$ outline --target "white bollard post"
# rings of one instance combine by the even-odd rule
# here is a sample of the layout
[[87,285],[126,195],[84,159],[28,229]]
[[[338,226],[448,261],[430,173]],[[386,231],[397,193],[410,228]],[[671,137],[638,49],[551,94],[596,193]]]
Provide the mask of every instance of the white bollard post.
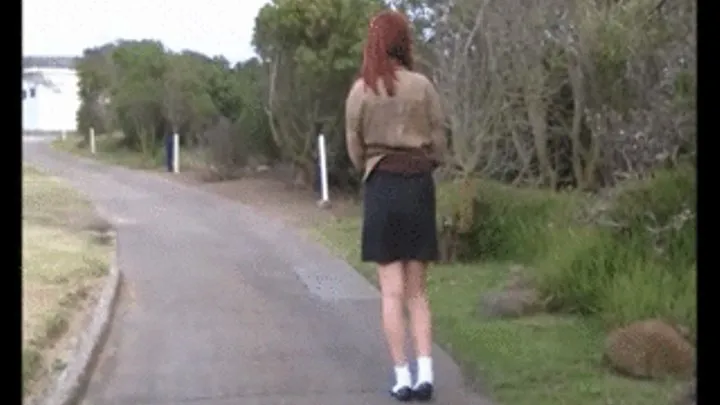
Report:
[[61,132],[61,140],[64,141],[66,140],[66,132],[67,131],[63,130]]
[[90,148],[91,154],[95,155],[96,151],[95,132],[94,128],[90,128],[89,136]]
[[321,132],[318,136],[318,152],[320,160],[321,190],[321,199],[317,204],[322,208],[328,207],[330,205],[329,196],[328,175],[327,170],[327,160],[326,149],[325,136]]
[[175,134],[174,132],[172,142],[173,142],[172,157],[172,163],[173,173],[178,173],[179,171],[179,136],[176,132]]

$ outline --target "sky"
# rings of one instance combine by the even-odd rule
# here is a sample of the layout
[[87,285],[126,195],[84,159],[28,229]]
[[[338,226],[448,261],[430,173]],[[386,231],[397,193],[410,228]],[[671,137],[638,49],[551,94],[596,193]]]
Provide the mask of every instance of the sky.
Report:
[[22,31],[23,55],[80,56],[84,49],[120,39],[154,39],[162,41],[166,46],[175,51],[190,49],[211,56],[222,55],[232,62],[244,60],[254,56],[251,44],[255,15],[268,0],[206,0],[200,1],[174,0],[23,0]]

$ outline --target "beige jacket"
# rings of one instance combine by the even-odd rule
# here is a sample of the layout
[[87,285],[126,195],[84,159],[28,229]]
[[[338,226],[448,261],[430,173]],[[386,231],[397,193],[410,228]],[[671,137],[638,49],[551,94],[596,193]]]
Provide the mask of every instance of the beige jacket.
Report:
[[379,95],[375,94],[371,88],[367,87],[362,79],[357,80],[352,87],[346,100],[346,143],[349,156],[356,169],[364,171],[363,182],[383,157],[394,150],[405,148],[422,148],[428,151],[429,157],[441,165],[447,152],[447,142],[445,134],[445,118],[438,94],[432,83],[425,75],[400,68],[397,72],[396,93],[394,97],[387,96],[382,79],[378,81]]

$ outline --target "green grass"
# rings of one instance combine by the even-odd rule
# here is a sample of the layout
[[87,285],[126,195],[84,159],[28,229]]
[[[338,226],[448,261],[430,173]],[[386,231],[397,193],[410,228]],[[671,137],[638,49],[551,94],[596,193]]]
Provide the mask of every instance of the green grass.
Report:
[[[84,157],[97,159],[105,163],[136,169],[166,171],[165,150],[161,148],[145,153],[140,152],[129,148],[123,144],[122,134],[116,133],[108,135],[100,135],[96,137],[96,154],[92,154],[86,142],[79,136],[69,136],[64,140],[58,138],[53,143],[53,147],[61,151]],[[181,169],[192,169],[205,167],[204,160],[201,152],[197,150],[181,149],[180,162]]]
[[80,156],[97,159],[106,163],[137,169],[152,170],[164,168],[164,158],[163,151],[159,150],[146,154],[141,153],[130,149],[122,145],[122,137],[116,133],[111,135],[98,135],[96,138],[96,154],[92,154],[89,147],[81,136],[69,136],[64,140],[58,138],[53,142],[53,146],[59,150]]
[[[565,192],[556,193],[541,189],[520,189],[494,182],[475,179],[471,182],[450,182],[441,184],[438,189],[440,215],[453,218],[468,231],[460,236],[464,249],[464,261],[518,262],[533,269],[531,276],[553,310],[597,318],[609,329],[635,321],[650,318],[661,318],[684,325],[694,334],[696,321],[695,216],[695,168],[684,164],[671,169],[657,170],[651,178],[624,183],[602,196]],[[612,226],[598,225],[599,222],[616,224]]]
[[99,285],[107,271],[111,246],[96,242],[94,231],[98,229],[98,220],[91,205],[72,189],[53,177],[42,174],[30,167],[23,166],[23,209],[22,278],[23,320],[22,365],[23,389],[26,395],[35,392],[45,379],[62,361],[55,352],[58,343],[70,331],[79,326],[76,315]]
[[[482,293],[496,288],[506,279],[508,266],[500,262],[492,263],[436,266],[429,272],[428,289],[432,306],[436,341],[449,351],[460,364],[469,380],[476,383],[480,380],[491,396],[501,405],[654,405],[668,403],[677,386],[670,382],[650,382],[625,379],[612,374],[601,365],[601,358],[604,330],[600,322],[575,316],[544,315],[514,320],[486,320],[476,316],[476,310]],[[352,264],[367,278],[376,283],[373,267],[359,262],[359,218],[350,218],[327,224],[314,230],[314,236]]]

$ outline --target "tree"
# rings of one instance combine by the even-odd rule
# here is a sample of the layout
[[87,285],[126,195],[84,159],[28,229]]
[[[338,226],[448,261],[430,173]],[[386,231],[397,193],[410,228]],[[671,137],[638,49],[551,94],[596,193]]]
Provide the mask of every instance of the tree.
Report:
[[169,54],[167,58],[167,67],[164,73],[163,104],[163,112],[174,133],[187,134],[194,134],[205,129],[217,114],[218,110],[209,93],[208,84],[203,80],[202,69],[210,69],[201,61],[189,54]]
[[112,58],[116,79],[111,91],[111,104],[116,114],[119,127],[124,133],[126,143],[131,147],[138,148],[145,154],[152,154],[166,133],[169,126],[163,117],[164,97],[164,78],[168,65],[164,47],[160,42],[146,40],[121,42],[112,53]]
[[548,1],[513,1],[499,2],[458,0],[449,3],[417,0],[392,0],[393,5],[410,15],[418,33],[423,69],[433,77],[445,101],[450,121],[453,161],[464,175],[471,173],[495,179],[557,188],[569,186],[593,190],[629,176],[642,176],[680,151],[694,151],[694,106],[695,78],[691,72],[695,65],[694,2],[684,1],[668,4],[657,0],[611,3]]
[[264,103],[274,141],[284,159],[292,163],[296,169],[297,183],[308,184],[316,166],[313,154],[317,123],[322,122],[324,131],[329,140],[329,159],[335,161],[339,151],[344,157],[342,129],[343,109],[345,95],[357,72],[362,53],[362,41],[370,16],[383,5],[379,0],[275,0],[261,9],[256,19],[253,43],[268,71],[267,99]]
[[[319,122],[328,140],[328,161],[331,184],[354,187],[358,182],[345,153],[343,120],[344,98],[358,71],[369,17],[387,5],[407,13],[414,28],[417,69],[432,77],[444,101],[448,117],[453,175],[485,177],[520,185],[596,190],[628,177],[642,176],[682,155],[693,155],[695,148],[695,1],[638,0],[631,2],[504,1],[376,0],[274,0],[261,9],[256,18],[253,44],[259,57],[231,66],[227,60],[190,51],[171,53],[156,41],[121,41],[86,50],[77,63],[82,104],[77,118],[82,131],[94,126],[97,132],[123,131],[127,147],[153,151],[161,137],[175,131],[183,134],[183,141],[210,147],[246,152],[293,165],[297,182],[307,186],[316,168],[315,141]],[[231,153],[222,165],[229,167],[253,160]]]
[[97,47],[84,50],[82,57],[77,60],[75,67],[78,72],[80,105],[77,118],[79,131],[86,134],[92,126],[99,133],[104,133],[109,131],[113,125],[114,117],[107,104],[114,79],[114,73],[111,56],[116,44],[110,43]]

